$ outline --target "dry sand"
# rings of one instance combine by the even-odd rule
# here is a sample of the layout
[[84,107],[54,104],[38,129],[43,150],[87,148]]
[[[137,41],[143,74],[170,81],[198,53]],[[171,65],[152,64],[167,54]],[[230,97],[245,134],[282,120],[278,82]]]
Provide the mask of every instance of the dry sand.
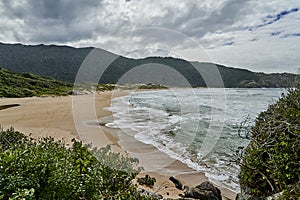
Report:
[[[115,91],[111,92],[104,92],[95,94],[75,96],[55,97],[10,98],[0,99],[0,106],[16,104],[20,104],[20,106],[13,107],[6,109],[0,111],[0,125],[4,128],[14,127],[17,130],[27,134],[32,133],[32,136],[36,138],[48,136],[52,136],[56,139],[63,139],[68,143],[75,138],[102,148],[108,144],[113,144],[113,150],[124,154],[129,152],[129,155],[139,158],[140,164],[146,170],[138,176],[142,177],[146,174],[155,177],[157,181],[153,188],[145,188],[145,189],[156,192],[163,195],[164,197],[177,198],[181,192],[175,188],[173,183],[168,180],[170,176],[174,176],[188,186],[194,186],[202,182],[207,180],[204,174],[193,170],[179,161],[172,159],[152,146],[141,143],[137,141],[132,137],[121,132],[121,130],[108,128],[107,127],[95,125],[95,120],[109,116],[113,113],[102,109],[111,105],[111,98],[128,94],[131,91]],[[235,193],[223,188],[220,188],[225,199],[235,199]]]

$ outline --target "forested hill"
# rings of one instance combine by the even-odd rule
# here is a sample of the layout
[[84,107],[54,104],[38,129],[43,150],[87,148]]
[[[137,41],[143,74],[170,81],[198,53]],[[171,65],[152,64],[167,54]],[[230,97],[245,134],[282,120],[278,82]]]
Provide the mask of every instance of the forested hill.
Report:
[[[16,72],[27,72],[52,77],[61,81],[74,82],[78,70],[85,58],[94,48],[90,47],[86,48],[75,48],[66,46],[46,45],[33,45],[11,44],[6,44],[0,43],[0,66]],[[214,65],[210,63],[189,62],[181,59],[173,58],[152,57],[141,59],[132,59],[119,56],[103,50],[100,51],[107,55],[112,55],[118,58],[109,65],[102,76],[101,75],[100,83],[116,83],[120,78],[125,73],[137,66],[144,66],[144,67],[157,65],[164,66],[168,66],[178,72],[186,78],[193,87],[202,87],[206,85],[203,79],[194,67],[194,66],[198,66],[201,72],[205,72],[210,71]],[[282,74],[273,74],[255,73],[247,70],[217,65],[218,69],[220,72],[225,87],[289,87],[294,86],[298,76],[294,74],[290,74],[286,73]],[[177,82],[174,78],[172,85],[176,86]],[[149,84],[149,79],[144,81]],[[132,79],[130,83],[134,82]]]
[[27,72],[45,76],[49,76],[62,81],[73,82],[77,71],[80,66],[82,62],[88,54],[93,48],[82,48],[78,49],[70,47],[65,46],[45,45],[34,45],[36,46],[17,44],[6,44],[0,43],[0,66],[8,69],[12,71],[21,72]]
[[0,67],[0,97],[26,97],[46,95],[67,95],[68,91],[72,90],[73,86],[72,84],[68,83],[61,82],[51,78],[43,77],[34,74],[26,73],[11,72],[7,70]]

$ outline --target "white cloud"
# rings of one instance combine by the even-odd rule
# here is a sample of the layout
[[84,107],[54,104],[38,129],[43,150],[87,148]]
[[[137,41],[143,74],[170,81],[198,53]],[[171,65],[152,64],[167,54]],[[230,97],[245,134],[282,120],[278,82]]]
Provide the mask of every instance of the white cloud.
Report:
[[[170,0],[161,1],[155,0],[104,0],[100,1],[88,0],[84,1],[76,0],[22,0],[18,1],[0,0],[0,41],[6,42],[66,44],[76,46],[95,46],[118,53],[136,57],[149,55],[176,55],[192,60],[203,60],[207,61],[209,56],[216,62],[257,71],[286,71],[295,72],[300,60],[299,55],[300,51],[298,47],[300,43],[298,34],[300,33],[299,23],[300,17],[300,11],[285,13],[297,8],[300,9],[300,2],[296,0],[274,0],[268,1],[246,0],[222,0],[218,1],[208,0],[184,0],[177,2]],[[159,27],[156,29],[142,29],[146,27]]]

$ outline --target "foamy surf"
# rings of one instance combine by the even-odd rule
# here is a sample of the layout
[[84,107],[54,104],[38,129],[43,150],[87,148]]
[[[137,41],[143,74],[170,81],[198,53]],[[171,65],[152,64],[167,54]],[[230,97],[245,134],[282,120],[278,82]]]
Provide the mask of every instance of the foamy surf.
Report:
[[[138,92],[133,93],[127,96],[119,97],[112,100],[112,106],[106,109],[113,112],[113,121],[106,124],[107,127],[120,129],[124,135],[128,135],[132,136],[137,140],[143,143],[152,145],[172,158],[180,161],[196,171],[204,172],[209,179],[216,184],[229,189],[235,192],[239,192],[238,175],[238,166],[231,162],[234,151],[239,146],[245,146],[250,142],[239,137],[237,131],[241,122],[246,119],[254,120],[258,113],[266,109],[269,104],[278,99],[283,91],[282,89],[222,89],[208,89],[200,88],[198,89],[185,89]],[[210,134],[222,130],[217,137],[210,137]],[[214,145],[212,149],[207,148],[207,142],[211,142]],[[225,91],[226,99],[221,94]],[[204,151],[209,149],[209,152]]]

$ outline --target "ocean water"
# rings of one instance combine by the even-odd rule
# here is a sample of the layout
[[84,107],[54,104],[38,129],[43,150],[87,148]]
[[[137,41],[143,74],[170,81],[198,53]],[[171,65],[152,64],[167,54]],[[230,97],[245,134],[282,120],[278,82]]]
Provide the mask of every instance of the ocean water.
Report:
[[[159,150],[167,154],[171,157],[179,160],[196,170],[205,172],[206,176],[215,183],[237,192],[239,191],[238,179],[237,177],[239,168],[232,161],[238,147],[244,147],[250,142],[246,139],[239,137],[238,132],[239,128],[245,126],[253,124],[258,114],[267,109],[268,105],[275,102],[285,90],[283,89],[222,89],[193,88],[189,89],[179,89],[137,92],[132,93],[129,95],[112,99],[112,106],[106,109],[113,111],[113,122],[106,124],[108,127],[121,129],[123,133],[135,137],[138,141],[155,146]],[[247,121],[244,125],[240,123]]]

